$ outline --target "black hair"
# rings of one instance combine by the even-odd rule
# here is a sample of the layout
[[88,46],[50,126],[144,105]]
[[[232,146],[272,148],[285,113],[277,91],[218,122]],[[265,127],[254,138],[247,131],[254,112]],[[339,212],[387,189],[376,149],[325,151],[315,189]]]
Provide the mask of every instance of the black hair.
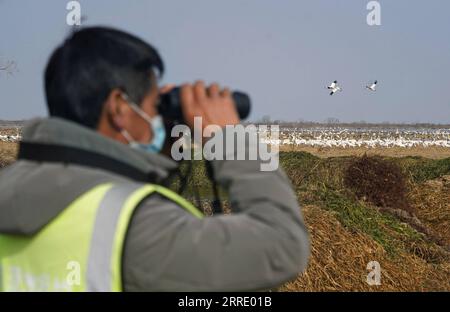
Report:
[[62,45],[55,50],[50,58],[45,71],[45,89],[49,114],[76,122],[90,128],[97,128],[103,105],[111,91],[116,88],[123,90],[135,103],[140,104],[144,98],[151,90],[157,79],[154,69],[158,69],[158,75],[162,76],[164,69],[164,64],[159,54],[153,47],[142,40],[130,34],[114,29],[102,27],[91,27],[82,29],[71,34]]

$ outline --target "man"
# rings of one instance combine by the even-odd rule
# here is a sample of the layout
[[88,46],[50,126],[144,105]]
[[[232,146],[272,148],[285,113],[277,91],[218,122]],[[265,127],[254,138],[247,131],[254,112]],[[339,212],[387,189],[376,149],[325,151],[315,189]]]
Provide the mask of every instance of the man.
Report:
[[[51,56],[45,72],[45,88],[50,118],[32,121],[25,127],[17,162],[0,172],[0,290],[135,291],[241,291],[269,289],[294,278],[306,267],[309,251],[308,237],[294,193],[287,178],[281,169],[271,172],[261,172],[259,160],[232,161],[222,160],[211,161],[215,178],[229,193],[234,214],[206,217],[184,199],[161,186],[178,164],[160,153],[168,141],[162,118],[158,114],[157,105],[160,93],[168,91],[169,87],[158,89],[157,81],[164,69],[160,56],[150,45],[131,35],[117,30],[97,27],[83,29],[70,36]],[[186,124],[192,128],[194,116],[203,117],[203,126],[216,125],[223,127],[240,123],[229,91],[214,84],[207,87],[200,81],[182,86],[181,95],[183,113]]]

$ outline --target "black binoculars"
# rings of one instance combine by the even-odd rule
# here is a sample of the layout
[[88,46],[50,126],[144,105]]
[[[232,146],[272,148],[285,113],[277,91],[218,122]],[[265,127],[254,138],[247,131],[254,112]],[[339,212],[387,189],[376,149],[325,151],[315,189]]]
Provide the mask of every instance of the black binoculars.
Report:
[[[181,105],[180,88],[176,87],[169,92],[162,95],[161,97],[161,101],[158,108],[159,112],[163,117],[178,123],[183,123],[184,120]],[[232,97],[236,106],[236,109],[241,120],[243,120],[247,118],[250,112],[251,103],[248,95],[242,92],[236,91],[232,93]]]

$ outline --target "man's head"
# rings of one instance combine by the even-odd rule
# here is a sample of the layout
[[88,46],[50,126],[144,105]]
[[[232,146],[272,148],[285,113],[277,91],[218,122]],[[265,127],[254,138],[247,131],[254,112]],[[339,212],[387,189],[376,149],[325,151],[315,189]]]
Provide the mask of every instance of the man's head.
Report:
[[138,142],[148,142],[153,136],[146,120],[131,107],[132,103],[137,104],[149,117],[154,117],[157,113],[156,104],[159,94],[156,80],[163,74],[164,66],[158,53],[153,47],[136,37],[121,31],[108,28],[95,27],[83,29],[74,33],[60,46],[53,53],[50,59],[45,72],[45,88],[48,108],[50,115],[70,120],[98,131],[105,135],[126,143],[126,139],[121,134],[124,130]]

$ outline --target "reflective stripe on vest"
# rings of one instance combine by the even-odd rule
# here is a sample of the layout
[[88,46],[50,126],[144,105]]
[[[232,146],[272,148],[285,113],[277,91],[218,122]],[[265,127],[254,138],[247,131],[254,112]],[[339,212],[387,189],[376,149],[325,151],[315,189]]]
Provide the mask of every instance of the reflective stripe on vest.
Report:
[[0,291],[122,291],[121,271],[123,246],[127,230],[134,210],[145,197],[156,192],[178,204],[196,217],[202,218],[203,214],[191,204],[179,195],[163,187],[157,185],[132,183],[115,185],[109,183],[97,186],[79,197],[39,232],[32,236],[0,235]]

